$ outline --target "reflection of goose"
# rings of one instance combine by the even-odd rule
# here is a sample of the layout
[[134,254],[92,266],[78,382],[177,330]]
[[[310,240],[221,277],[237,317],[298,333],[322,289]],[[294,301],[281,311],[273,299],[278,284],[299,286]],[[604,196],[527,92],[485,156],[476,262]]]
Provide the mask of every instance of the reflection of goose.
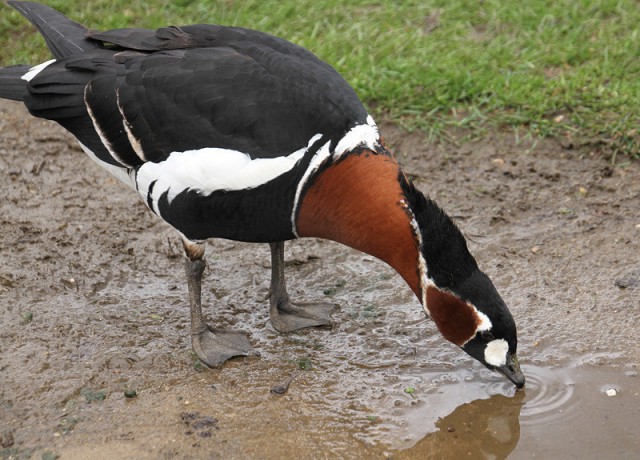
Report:
[[437,431],[429,434],[423,438],[412,448],[393,454],[393,459],[441,459],[445,458],[494,459],[504,459],[514,450],[518,443],[520,436],[520,413],[524,403],[525,392],[516,392],[514,396],[507,396],[500,394],[495,395],[487,399],[480,399],[459,406],[450,414],[436,422]]

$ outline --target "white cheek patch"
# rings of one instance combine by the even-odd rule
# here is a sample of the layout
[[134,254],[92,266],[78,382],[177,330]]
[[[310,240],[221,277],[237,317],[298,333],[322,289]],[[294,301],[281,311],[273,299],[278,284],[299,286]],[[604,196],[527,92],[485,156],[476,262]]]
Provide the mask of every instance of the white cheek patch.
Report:
[[502,366],[506,364],[508,348],[508,343],[503,339],[497,339],[487,343],[484,353],[485,362],[489,364],[497,367]]

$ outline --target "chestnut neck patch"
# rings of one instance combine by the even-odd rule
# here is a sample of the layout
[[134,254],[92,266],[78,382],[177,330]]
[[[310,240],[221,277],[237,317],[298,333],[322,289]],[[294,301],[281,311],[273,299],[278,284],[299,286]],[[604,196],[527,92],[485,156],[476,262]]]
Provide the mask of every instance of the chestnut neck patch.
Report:
[[421,285],[418,265],[419,253],[418,243],[411,221],[413,216],[407,211],[405,199],[399,180],[401,173],[397,163],[391,156],[368,151],[344,157],[323,169],[306,192],[301,201],[296,222],[299,237],[318,237],[336,241],[379,258],[395,269],[405,280],[417,296],[421,299]]
[[466,342],[474,337],[478,328],[481,324],[482,320],[473,306],[450,293],[442,290],[430,284],[426,291],[426,307],[429,313],[442,335],[451,342],[459,346],[463,346]]

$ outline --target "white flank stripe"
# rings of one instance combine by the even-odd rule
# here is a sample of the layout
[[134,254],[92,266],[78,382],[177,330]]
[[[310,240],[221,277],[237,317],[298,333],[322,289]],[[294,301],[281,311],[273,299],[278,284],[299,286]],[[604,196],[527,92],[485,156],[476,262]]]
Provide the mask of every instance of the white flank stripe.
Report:
[[[155,207],[161,195],[168,191],[168,199],[170,203],[179,193],[189,189],[206,196],[218,190],[232,191],[251,189],[266,183],[290,171],[308,150],[308,146],[285,156],[273,158],[252,159],[245,153],[229,149],[209,148],[171,153],[165,161],[158,163],[147,162],[140,167],[137,173],[137,185],[140,194],[146,199],[150,184],[155,181],[151,198]],[[321,136],[316,134],[310,141],[309,146]]]
[[86,146],[79,142],[80,145],[84,152],[101,167],[106,170],[118,179],[130,187],[135,189],[135,182],[134,171],[123,167],[119,167],[105,162],[101,160],[89,149]]
[[485,348],[484,354],[485,362],[489,364],[497,367],[505,365],[507,361],[508,343],[503,339],[497,339],[488,343]]
[[24,80],[28,82],[29,82],[37,75],[48,66],[57,61],[54,59],[47,61],[30,68],[31,69],[20,78]]

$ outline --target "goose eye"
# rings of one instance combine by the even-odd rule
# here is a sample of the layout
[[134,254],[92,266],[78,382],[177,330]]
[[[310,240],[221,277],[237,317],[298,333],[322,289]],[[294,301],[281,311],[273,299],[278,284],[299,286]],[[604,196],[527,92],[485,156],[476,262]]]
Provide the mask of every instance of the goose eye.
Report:
[[495,337],[494,336],[490,331],[482,331],[481,334],[480,333],[482,339],[488,342],[494,340]]

